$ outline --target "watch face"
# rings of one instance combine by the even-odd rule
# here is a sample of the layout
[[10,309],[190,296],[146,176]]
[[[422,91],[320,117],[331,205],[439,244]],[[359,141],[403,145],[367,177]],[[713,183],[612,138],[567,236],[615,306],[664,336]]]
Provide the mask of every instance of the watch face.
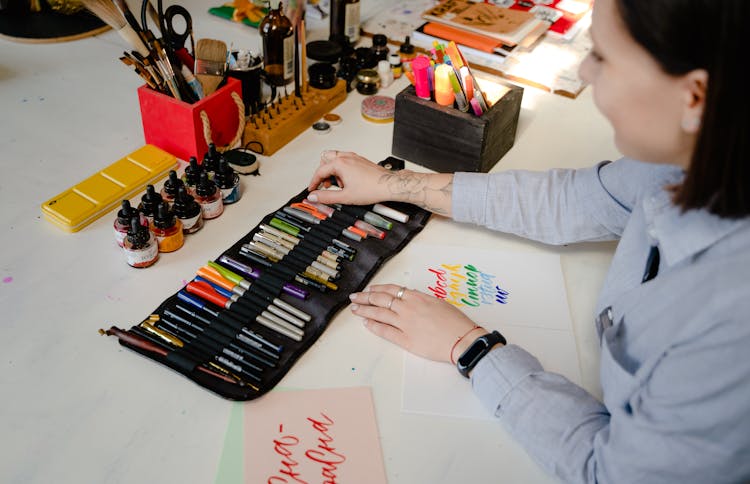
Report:
[[471,365],[479,356],[483,354],[487,347],[487,343],[484,338],[485,337],[480,337],[459,357],[458,362],[459,366],[467,367]]

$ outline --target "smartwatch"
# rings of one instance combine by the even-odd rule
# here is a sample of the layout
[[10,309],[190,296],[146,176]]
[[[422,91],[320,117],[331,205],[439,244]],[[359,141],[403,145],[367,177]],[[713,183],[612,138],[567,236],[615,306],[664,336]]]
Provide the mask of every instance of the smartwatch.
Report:
[[477,364],[496,344],[500,343],[504,345],[507,344],[506,340],[497,330],[479,337],[465,350],[457,360],[457,368],[460,374],[469,379],[469,374]]

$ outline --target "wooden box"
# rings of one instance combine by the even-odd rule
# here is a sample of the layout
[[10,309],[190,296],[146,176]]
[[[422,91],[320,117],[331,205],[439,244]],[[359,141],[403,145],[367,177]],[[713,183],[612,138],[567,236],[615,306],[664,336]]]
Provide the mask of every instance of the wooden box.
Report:
[[448,107],[417,97],[413,86],[409,86],[396,96],[396,102],[392,148],[393,155],[439,172],[450,173],[458,171],[471,172],[488,172],[514,144],[523,90],[520,86],[498,82],[500,88],[497,101],[479,118],[472,113],[462,112],[453,107]]
[[240,142],[244,125],[244,106],[242,102],[241,82],[233,78],[227,78],[226,84],[210,95],[192,104],[177,99],[154,90],[145,85],[138,88],[138,94],[145,140],[147,144],[152,144],[185,161],[194,155],[200,162],[207,151],[208,143],[213,142],[218,148],[233,147]]

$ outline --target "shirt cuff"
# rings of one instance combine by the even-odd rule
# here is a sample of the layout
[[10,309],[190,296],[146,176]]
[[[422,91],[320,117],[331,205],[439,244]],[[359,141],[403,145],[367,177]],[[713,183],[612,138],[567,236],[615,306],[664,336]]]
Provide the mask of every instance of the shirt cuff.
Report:
[[543,371],[543,367],[537,359],[529,353],[518,346],[510,344],[493,350],[481,359],[471,374],[472,388],[483,404],[494,416],[499,417],[502,410],[502,402],[506,397],[520,382],[533,373]]
[[476,224],[482,224],[485,217],[485,205],[487,196],[490,186],[490,178],[487,174],[479,173],[455,172],[453,180],[452,207],[452,217],[455,221],[462,222],[472,222]]

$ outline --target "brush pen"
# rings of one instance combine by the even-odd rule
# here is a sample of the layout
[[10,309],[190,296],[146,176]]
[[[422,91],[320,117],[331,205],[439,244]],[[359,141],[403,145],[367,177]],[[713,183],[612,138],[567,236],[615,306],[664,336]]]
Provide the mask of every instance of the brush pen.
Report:
[[331,279],[335,280],[340,278],[339,271],[315,260],[310,261],[308,257],[303,257],[296,253],[292,253],[291,250],[271,239],[262,233],[256,232],[253,236],[253,241],[263,245],[274,251],[273,255],[279,259],[289,258],[297,261],[303,264],[307,264],[306,271],[313,273],[310,269],[314,269],[326,275]]
[[321,225],[325,225],[325,222],[338,231],[344,230],[346,229],[364,239],[368,238],[368,233],[361,229],[354,226],[354,225],[339,218],[334,219],[329,217],[327,214],[320,211],[315,207],[309,204],[302,202],[298,202],[290,204],[290,207],[299,210],[308,214],[320,221]]
[[[106,330],[99,328],[99,334],[110,336],[115,336],[121,341],[145,351],[156,354],[163,357],[167,357],[173,350],[168,349],[137,334],[130,331],[126,331],[113,326]],[[244,382],[240,381],[198,364],[195,368],[197,370],[211,376],[233,384],[239,384],[244,386]]]
[[337,270],[341,270],[340,263],[344,258],[323,248],[319,249],[308,244],[300,244],[301,240],[293,236],[268,225],[262,224],[259,227],[261,232],[268,237],[291,250],[294,249],[298,250]]
[[289,258],[284,260],[283,254],[279,253],[272,248],[258,242],[254,241],[243,245],[241,249],[252,251],[265,257],[271,261],[279,265],[285,265],[311,279],[326,283],[330,282],[331,277],[327,274],[321,272],[316,269],[311,267],[305,263],[294,258]]
[[266,301],[254,294],[248,293],[241,295],[234,292],[235,287],[233,283],[221,277],[221,275],[206,267],[199,268],[199,276],[195,278],[193,282],[199,284],[203,290],[210,291],[218,297],[222,297],[228,300],[231,307],[225,307],[228,309],[237,311],[248,317],[252,317],[252,312],[260,313],[270,320],[282,326],[285,326],[290,323],[299,328],[304,328],[305,322],[270,302]]
[[179,300],[199,310],[203,311],[215,319],[209,320],[189,308],[177,303],[175,308],[187,314],[212,327],[218,328],[223,327],[221,323],[238,332],[238,338],[244,337],[243,341],[266,354],[272,355],[268,348],[274,351],[277,355],[283,351],[283,346],[275,344],[268,340],[264,337],[246,327],[243,322],[227,313],[213,309],[208,305],[186,293],[181,290],[177,295]]
[[321,221],[317,218],[304,211],[291,207],[283,207],[282,211],[289,215],[300,220],[318,227],[323,232],[331,233],[334,237],[340,234],[351,240],[358,241],[362,240],[361,236],[345,228],[338,232],[332,227],[321,224]]
[[[142,322],[139,326],[159,338],[176,348],[186,350],[189,343],[190,351],[200,358],[213,361],[256,382],[260,382],[261,378],[239,364],[234,362],[223,356],[216,355],[214,349],[204,342],[193,338],[188,344],[174,333],[178,331],[176,327],[162,320],[161,324],[170,326],[170,329],[155,326],[152,322],[146,321]],[[254,365],[249,365],[257,371],[262,371],[262,369]],[[191,333],[183,331],[182,333],[186,335]],[[236,377],[241,379],[241,377],[234,375]]]
[[[221,276],[247,290],[251,288],[253,284],[239,275],[215,262],[211,261],[208,261],[207,265],[222,275]],[[278,298],[273,294],[260,288],[259,290],[264,292],[269,301],[292,314],[305,321],[311,321],[311,316],[310,315],[288,303]]]
[[373,225],[390,231],[393,227],[392,222],[373,212],[361,206],[353,205],[348,205],[334,204],[333,207],[345,213],[347,213],[363,220]]
[[231,268],[244,273],[255,280],[255,284],[268,284],[269,288],[277,286],[281,286],[283,291],[287,294],[302,300],[306,300],[309,296],[309,292],[292,284],[286,282],[282,279],[269,274],[265,275],[263,279],[260,277],[265,274],[261,270],[252,267],[228,256],[223,255],[219,258],[219,262]]
[[[256,372],[262,373],[264,368],[256,365],[245,358],[247,354],[259,363],[271,368],[275,366],[275,363],[253,354],[247,352],[239,347],[233,348],[229,348],[226,344],[219,340],[212,339],[201,331],[197,333],[190,331],[186,326],[184,318],[179,322],[171,316],[168,318],[163,315],[154,324],[161,329],[159,325],[165,325],[173,331],[181,333],[190,339],[186,344],[193,345],[203,343],[209,350],[215,353],[219,351],[236,362],[240,365],[245,367],[248,371],[252,370]],[[172,315],[179,317],[178,315]]]
[[261,254],[258,254],[248,249],[242,248],[240,250],[240,255],[262,266],[270,271],[275,271],[307,287],[311,287],[321,292],[326,292],[329,288],[327,284],[330,284],[310,278],[297,271],[286,266],[275,264],[271,261]]
[[[222,332],[206,328],[196,323],[192,322],[186,318],[166,308],[163,312],[162,320],[166,320],[165,316],[170,318],[170,320],[176,321],[189,328],[198,331],[206,337],[212,340],[215,344],[222,345],[222,351],[226,350],[234,352],[243,357],[251,358],[270,367],[276,367],[276,362],[256,354],[252,351],[258,349],[253,346],[241,345],[242,340],[233,341],[238,335],[230,336]],[[278,360],[278,355],[270,354]]]
[[237,315],[249,318],[255,318],[259,315],[266,319],[259,323],[266,327],[292,339],[296,341],[301,341],[304,332],[277,317],[268,311],[256,311],[221,295],[216,292],[210,285],[196,282],[189,282],[185,289],[191,294],[216,305],[224,308]]
[[349,260],[353,260],[356,254],[356,249],[336,239],[324,239],[315,234],[309,233],[302,225],[291,220],[284,216],[285,214],[277,212],[275,217],[272,218],[269,223],[271,226],[297,238],[302,241],[323,247],[330,252]]
[[335,220],[340,217],[346,224],[352,225],[356,228],[363,231],[369,236],[375,237],[383,240],[387,234],[372,224],[353,215],[334,208],[330,206],[317,202],[312,202],[305,198],[303,202],[313,207],[320,212],[324,214],[329,218]]
[[[312,240],[302,244],[303,238],[294,235],[286,231],[281,230],[271,225],[264,224],[260,224],[259,228],[265,233],[271,234],[290,243],[290,247],[300,245],[312,250],[318,250],[318,244],[312,244]],[[328,250],[328,246],[323,242],[324,247],[320,248],[320,255],[337,263],[339,263],[348,258],[346,257],[342,257],[339,253]]]

